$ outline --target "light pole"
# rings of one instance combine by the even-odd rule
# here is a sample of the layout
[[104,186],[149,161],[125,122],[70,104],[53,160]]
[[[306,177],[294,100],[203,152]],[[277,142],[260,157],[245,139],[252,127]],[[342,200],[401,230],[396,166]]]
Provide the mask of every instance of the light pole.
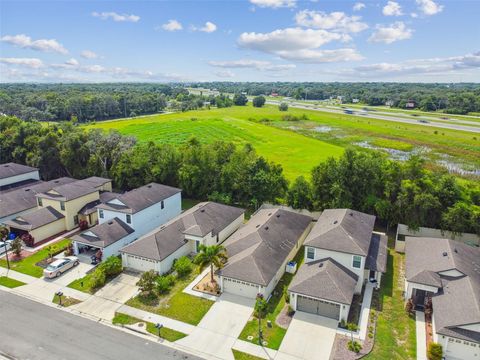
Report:
[[10,266],[9,261],[8,252],[6,239],[5,239],[3,244],[4,244],[5,251],[5,255],[7,263],[7,269],[10,270]]

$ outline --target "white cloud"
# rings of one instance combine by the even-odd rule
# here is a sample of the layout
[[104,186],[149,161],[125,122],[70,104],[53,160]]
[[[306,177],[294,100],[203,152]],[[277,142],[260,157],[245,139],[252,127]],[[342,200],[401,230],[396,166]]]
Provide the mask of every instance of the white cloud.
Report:
[[355,11],[359,11],[365,8],[366,6],[365,4],[361,2],[358,2],[354,4],[353,9]]
[[279,54],[282,58],[289,60],[305,62],[306,63],[328,63],[333,62],[356,61],[362,60],[365,58],[354,49],[350,48],[341,48],[343,49],[321,50],[304,49],[293,51],[286,51]]
[[78,66],[79,64],[79,63],[76,59],[72,58],[68,60],[64,63],[67,65],[74,66]]
[[228,70],[224,70],[215,72],[214,73],[217,77],[226,78],[230,78],[235,77],[235,75],[232,71]]
[[29,36],[22,34],[17,35],[9,35],[3,36],[0,40],[7,43],[23,48],[30,49],[38,51],[47,52],[54,52],[62,54],[67,54],[68,50],[61,44],[54,39],[46,39],[32,40]]
[[81,57],[88,59],[95,59],[99,57],[95,52],[88,50],[84,50],[80,53]]
[[168,22],[162,25],[162,29],[172,32],[174,31],[178,31],[183,29],[183,27],[181,23],[174,19],[170,19]]
[[413,18],[417,18],[418,16],[418,14],[414,12],[413,12],[409,15]]
[[209,33],[215,32],[217,30],[217,26],[213,23],[209,21],[207,21],[204,26],[199,28],[193,27],[191,28],[195,31],[199,31]]
[[24,66],[25,67],[37,69],[43,67],[44,65],[42,61],[40,59],[36,58],[0,58],[0,62],[5,64],[12,65]]
[[97,17],[103,20],[105,20],[112,19],[113,21],[120,22],[138,22],[140,19],[140,17],[136,15],[132,14],[119,14],[115,12],[105,12],[97,13],[99,12],[94,12],[93,11],[92,16]]
[[272,8],[277,9],[275,8],[290,7],[295,7],[296,5],[296,0],[250,0],[250,3],[259,7],[266,8]]
[[383,7],[383,11],[382,11],[385,16],[399,16],[403,15],[403,13],[400,4],[394,1],[389,1],[386,3],[388,4]]
[[404,23],[400,21],[394,23],[387,26],[377,25],[374,33],[370,36],[369,41],[372,42],[382,42],[386,44],[390,44],[397,41],[411,38],[412,34],[413,34],[413,30],[406,27]]
[[266,71],[271,71],[273,72],[278,71],[282,71],[291,70],[297,66],[294,64],[272,64],[271,62],[267,61],[248,59],[239,59],[241,60],[225,61],[210,61],[209,65],[216,67],[225,68],[252,68],[257,70]]
[[369,28],[367,24],[360,21],[362,17],[358,16],[349,16],[342,12],[337,12],[327,13],[320,11],[302,10],[295,15],[296,24],[301,26],[334,31],[357,33]]
[[415,0],[418,5],[421,12],[426,15],[434,15],[441,12],[445,6],[437,4],[435,1],[431,0]]

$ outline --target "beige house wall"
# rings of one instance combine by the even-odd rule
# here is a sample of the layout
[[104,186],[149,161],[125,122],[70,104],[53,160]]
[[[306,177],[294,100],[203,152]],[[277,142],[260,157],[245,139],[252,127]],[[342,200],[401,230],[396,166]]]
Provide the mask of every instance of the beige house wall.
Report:
[[30,235],[33,236],[35,244],[43,240],[60,233],[66,230],[65,225],[65,219],[63,218],[50,223],[43,226],[30,231]]

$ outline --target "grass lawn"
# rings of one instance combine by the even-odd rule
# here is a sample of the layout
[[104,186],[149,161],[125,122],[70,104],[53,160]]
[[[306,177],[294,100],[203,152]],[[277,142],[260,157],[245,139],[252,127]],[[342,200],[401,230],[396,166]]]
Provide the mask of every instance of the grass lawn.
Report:
[[25,283],[5,276],[0,276],[0,286],[2,286],[10,288],[15,288],[20,286],[25,285]]
[[[275,321],[278,315],[284,307],[286,303],[283,291],[284,286],[288,286],[293,278],[293,274],[285,273],[277,285],[269,302],[268,303],[267,315],[262,321],[263,340],[267,342],[266,348],[267,347],[278,350],[287,330],[277,325]],[[248,321],[241,333],[239,338],[248,342],[248,336],[253,336],[253,340],[250,341],[256,344],[259,344],[258,333],[258,319],[254,318],[253,320]],[[303,263],[304,255],[303,245],[299,250],[294,259],[297,263],[297,269]],[[267,320],[270,320],[272,324],[271,328],[267,326]]]
[[153,298],[144,298],[140,294],[126,302],[127,305],[150,312],[165,316],[194,325],[197,325],[208,311],[214,302],[209,300],[187,294],[182,291],[198,274],[198,270],[194,270],[191,274],[183,279],[177,281],[168,294]]
[[374,346],[372,352],[364,358],[369,360],[398,359],[416,359],[416,343],[415,320],[406,313],[404,307],[404,302],[402,294],[404,287],[403,279],[401,275],[404,270],[404,255],[396,253],[393,249],[389,249],[388,264],[387,272],[382,278],[382,282],[380,292],[377,326]]
[[[143,321],[134,317],[124,314],[119,313],[115,313],[115,316],[112,320],[113,324],[120,325],[129,325],[134,324],[140,322],[145,322],[147,325],[147,331],[152,334],[158,336],[158,330],[153,323]],[[177,331],[169,328],[163,327],[160,331],[160,337],[168,341],[173,342],[178,340],[187,336],[186,334]]]
[[[45,247],[33,254],[18,261],[10,261],[10,269],[22,273],[38,278],[42,277],[43,273],[43,269],[35,264],[48,257],[48,251]],[[70,243],[71,243],[71,239],[63,239],[51,245],[53,254],[54,253],[65,250]],[[0,266],[7,268],[7,263],[5,259],[0,259]]]
[[262,360],[264,359],[253,355],[252,355],[236,350],[232,349],[232,350],[234,357],[235,360]]
[[[62,296],[62,306],[64,307],[68,307],[77,304],[81,303],[81,301],[72,297]],[[60,305],[60,303],[58,295],[54,295],[53,299],[52,300],[53,303]]]

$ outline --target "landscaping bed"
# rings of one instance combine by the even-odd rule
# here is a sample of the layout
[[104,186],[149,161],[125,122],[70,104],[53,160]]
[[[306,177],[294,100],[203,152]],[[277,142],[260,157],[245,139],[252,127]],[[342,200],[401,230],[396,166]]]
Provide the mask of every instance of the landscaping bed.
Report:
[[[119,313],[115,313],[115,317],[112,320],[112,324],[124,326],[127,325],[132,325],[138,323],[143,323],[146,327],[146,331],[158,337],[159,332],[155,325],[155,324],[149,322],[143,321],[137,318],[124,314]],[[160,331],[160,337],[168,341],[173,342],[178,340],[187,336],[186,334],[177,331],[166,327],[162,327]]]
[[[18,272],[32,276],[38,278],[42,277],[43,273],[43,268],[36,265],[39,263],[49,258],[49,255],[53,253],[59,253],[65,250],[71,243],[71,239],[63,239],[51,245],[52,249],[48,249],[44,248],[26,257],[19,259],[12,258],[12,253],[9,257],[10,261],[10,269]],[[1,258],[0,261],[0,266],[7,268],[7,263],[6,259]]]
[[17,280],[15,279],[10,278],[6,276],[0,276],[0,286],[2,286],[10,288],[15,288],[20,286],[25,285],[25,283]]
[[121,260],[117,257],[111,256],[106,260],[95,267],[93,271],[91,271],[83,277],[75,280],[68,285],[68,287],[77,290],[90,294],[93,294],[104,286],[110,281],[112,280],[123,271]]
[[[81,301],[77,299],[70,297],[66,296],[62,296],[61,300],[61,306],[66,307],[67,307],[81,303]],[[60,305],[60,299],[58,295],[54,295],[53,299],[52,300],[53,303]]]

